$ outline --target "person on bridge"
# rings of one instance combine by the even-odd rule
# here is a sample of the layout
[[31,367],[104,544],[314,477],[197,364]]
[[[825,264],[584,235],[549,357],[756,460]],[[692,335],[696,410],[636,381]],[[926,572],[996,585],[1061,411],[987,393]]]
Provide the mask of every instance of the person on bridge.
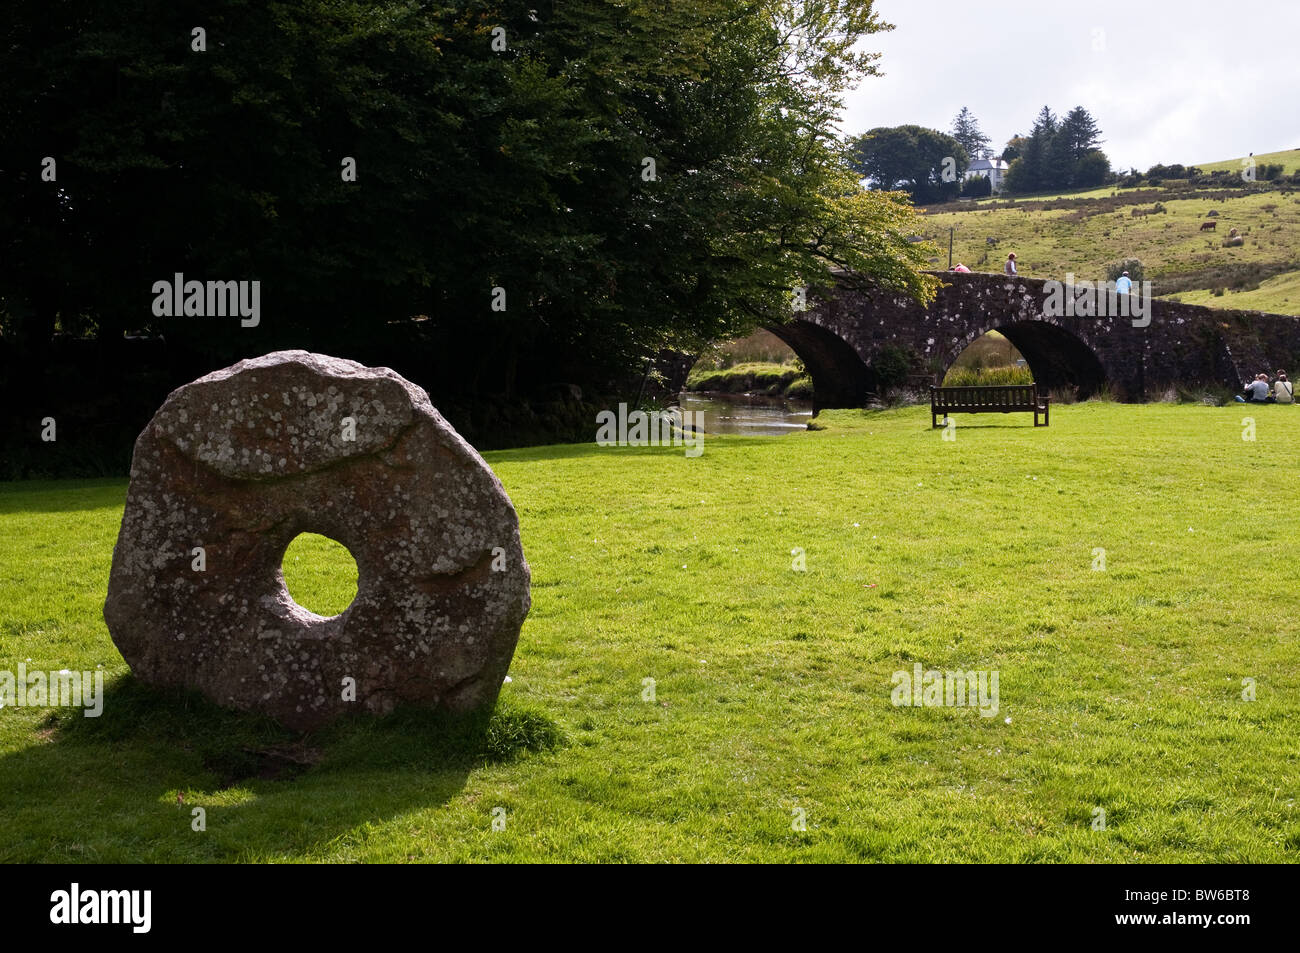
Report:
[[971,269],[961,263],[959,263],[951,269],[953,272],[964,273],[971,273]]
[[1010,253],[1004,267],[1005,274],[1009,276],[1017,276],[1016,257],[1015,253]]
[[1277,377],[1274,386],[1274,399],[1276,403],[1283,404],[1292,404],[1294,400],[1294,390],[1292,382],[1289,381],[1285,372],[1279,369],[1277,373]]
[[1121,277],[1116,280],[1116,294],[1131,294],[1132,282],[1128,271],[1124,271]]

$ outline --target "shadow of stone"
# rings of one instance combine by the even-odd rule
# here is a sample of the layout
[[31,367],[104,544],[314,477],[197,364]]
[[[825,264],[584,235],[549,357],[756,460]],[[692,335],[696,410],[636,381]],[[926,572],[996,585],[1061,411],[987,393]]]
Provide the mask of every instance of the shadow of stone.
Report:
[[[102,716],[86,719],[79,709],[55,710],[37,726],[34,744],[0,758],[0,815],[6,818],[6,836],[0,842],[0,862],[205,862],[310,857],[374,823],[446,803],[462,791],[473,769],[562,746],[563,734],[547,715],[500,701],[494,710],[458,717],[417,709],[402,709],[380,720],[359,715],[306,735],[292,733],[264,717],[222,709],[193,692],[152,690],[128,675],[106,688]],[[204,833],[192,829],[191,812],[197,804],[206,812]]]

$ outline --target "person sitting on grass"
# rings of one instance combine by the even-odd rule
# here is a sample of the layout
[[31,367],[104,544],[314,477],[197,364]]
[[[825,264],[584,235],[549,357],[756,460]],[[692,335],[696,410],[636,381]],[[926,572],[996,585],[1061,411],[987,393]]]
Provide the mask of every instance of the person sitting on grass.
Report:
[[1294,400],[1294,390],[1292,382],[1289,381],[1285,372],[1279,369],[1275,383],[1273,397],[1275,402],[1279,404],[1292,404]]
[[1237,402],[1254,403],[1273,403],[1274,399],[1270,392],[1271,388],[1266,374],[1257,374],[1255,379],[1247,384],[1244,389],[1243,394],[1236,397]]

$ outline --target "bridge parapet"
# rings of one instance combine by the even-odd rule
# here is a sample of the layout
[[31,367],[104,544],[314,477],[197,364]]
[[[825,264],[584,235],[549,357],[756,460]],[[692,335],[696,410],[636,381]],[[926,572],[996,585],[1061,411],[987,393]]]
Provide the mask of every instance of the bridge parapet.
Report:
[[823,294],[813,307],[786,324],[769,328],[800,354],[812,376],[817,407],[862,406],[869,395],[908,372],[940,377],[966,346],[990,330],[1000,330],[1025,356],[1039,384],[1047,388],[1074,387],[1083,398],[1108,385],[1120,399],[1137,401],[1161,394],[1170,387],[1237,386],[1258,371],[1300,365],[1300,317],[1246,311],[1227,311],[1152,299],[1142,306],[1115,309],[1114,296],[1095,296],[1093,308],[1082,305],[1087,285],[1074,286],[1081,307],[1074,307],[1069,287],[1044,279],[989,274],[937,272],[943,285],[929,307],[885,290],[858,290],[845,283]]

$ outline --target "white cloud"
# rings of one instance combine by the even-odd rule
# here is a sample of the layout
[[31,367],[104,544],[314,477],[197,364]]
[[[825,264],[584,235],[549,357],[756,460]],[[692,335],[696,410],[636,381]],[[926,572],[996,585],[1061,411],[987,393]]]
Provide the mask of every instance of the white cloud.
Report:
[[1300,111],[1293,100],[1300,88],[1300,59],[1293,48],[1300,31],[1300,5],[1289,0],[1250,12],[1247,7],[1202,0],[1162,0],[1140,4],[1131,0],[1094,0],[1084,7],[1031,0],[1003,0],[989,7],[949,1],[877,0],[875,9],[898,29],[869,38],[865,46],[883,53],[884,78],[866,80],[848,99],[844,131],[854,135],[872,127],[913,123],[946,130],[962,105],[969,106],[998,149],[1013,134],[1027,132],[1042,104],[1061,114],[1078,104],[1087,107],[1103,130],[1104,148],[1116,167],[1145,169],[1156,162],[1193,164],[1300,146]]

